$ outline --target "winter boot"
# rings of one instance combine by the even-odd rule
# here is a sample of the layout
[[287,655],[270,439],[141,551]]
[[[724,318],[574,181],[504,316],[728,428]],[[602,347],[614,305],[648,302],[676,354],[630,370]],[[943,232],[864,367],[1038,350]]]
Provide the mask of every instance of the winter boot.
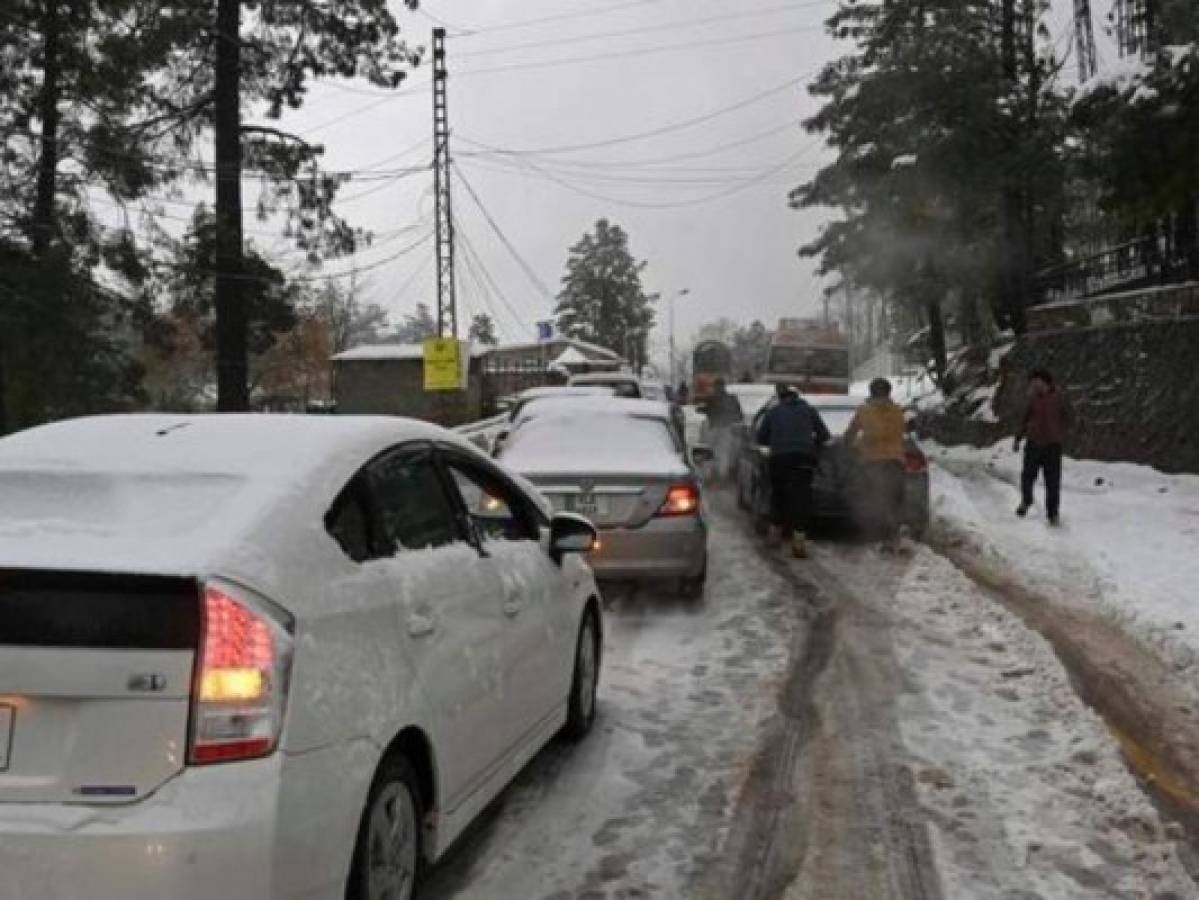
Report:
[[1016,515],[1022,518],[1026,516],[1030,508],[1030,504],[1023,502],[1021,502],[1016,511]]
[[808,552],[805,533],[797,531],[792,535],[792,554],[795,559],[804,559],[808,558]]

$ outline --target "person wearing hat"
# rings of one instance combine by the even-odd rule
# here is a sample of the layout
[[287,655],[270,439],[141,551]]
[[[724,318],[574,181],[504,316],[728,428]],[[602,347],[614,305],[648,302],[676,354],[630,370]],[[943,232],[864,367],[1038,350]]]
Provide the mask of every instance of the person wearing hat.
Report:
[[777,402],[763,417],[756,436],[758,444],[769,449],[769,471],[772,495],[772,518],[779,538],[791,540],[792,554],[797,558],[807,558],[806,536],[812,503],[812,483],[821,450],[830,439],[830,433],[818,412],[802,398],[794,387],[781,383],[776,386]]

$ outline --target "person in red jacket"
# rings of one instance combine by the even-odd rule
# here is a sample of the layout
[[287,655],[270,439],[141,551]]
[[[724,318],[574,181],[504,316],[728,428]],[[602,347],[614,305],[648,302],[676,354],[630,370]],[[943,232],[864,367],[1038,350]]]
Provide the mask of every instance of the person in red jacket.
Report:
[[1073,412],[1066,394],[1057,387],[1051,374],[1046,369],[1037,369],[1031,372],[1027,406],[1014,442],[1014,449],[1019,451],[1021,443],[1025,442],[1023,466],[1021,481],[1022,499],[1016,511],[1018,516],[1024,517],[1034,502],[1034,489],[1040,473],[1044,473],[1046,514],[1051,525],[1059,523],[1063,449],[1066,436],[1073,423]]

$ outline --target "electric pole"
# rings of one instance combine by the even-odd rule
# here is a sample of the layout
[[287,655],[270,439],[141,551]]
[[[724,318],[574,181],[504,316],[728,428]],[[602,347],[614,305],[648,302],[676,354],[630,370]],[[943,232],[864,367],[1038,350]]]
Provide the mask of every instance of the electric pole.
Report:
[[446,30],[440,27],[433,29],[433,92],[435,220],[437,273],[438,329],[439,336],[455,338],[459,337],[455,286],[454,241],[450,179],[450,136],[448,112],[446,50],[445,46]]
[[1090,0],[1075,0],[1075,29],[1079,62],[1079,71],[1080,83],[1085,83],[1096,74],[1097,66],[1097,61],[1092,14]]

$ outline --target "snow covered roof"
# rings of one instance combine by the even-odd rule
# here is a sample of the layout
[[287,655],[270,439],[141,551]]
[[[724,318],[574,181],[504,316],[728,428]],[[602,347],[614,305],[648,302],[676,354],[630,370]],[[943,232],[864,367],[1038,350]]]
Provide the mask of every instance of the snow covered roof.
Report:
[[[355,347],[332,356],[331,360],[339,362],[354,361],[417,360],[423,360],[424,356],[423,346],[419,344],[378,344]],[[473,358],[478,358],[486,354],[490,348],[472,346],[470,353]]]
[[563,367],[573,365],[580,365],[588,363],[592,361],[587,357],[574,346],[570,346],[565,350],[549,364],[553,367]]
[[631,417],[636,416],[661,419],[667,422],[671,421],[670,405],[664,402],[608,396],[575,396],[571,397],[545,398],[528,405],[517,418],[518,423],[532,419],[571,419],[581,417],[595,418],[605,416]]
[[[495,352],[515,352],[539,349],[549,344],[565,344],[585,355],[590,354],[603,360],[616,361],[620,359],[619,354],[609,349],[596,344],[571,338],[555,338],[549,341],[506,344],[490,349]],[[588,358],[587,361],[593,362],[596,360]]]

